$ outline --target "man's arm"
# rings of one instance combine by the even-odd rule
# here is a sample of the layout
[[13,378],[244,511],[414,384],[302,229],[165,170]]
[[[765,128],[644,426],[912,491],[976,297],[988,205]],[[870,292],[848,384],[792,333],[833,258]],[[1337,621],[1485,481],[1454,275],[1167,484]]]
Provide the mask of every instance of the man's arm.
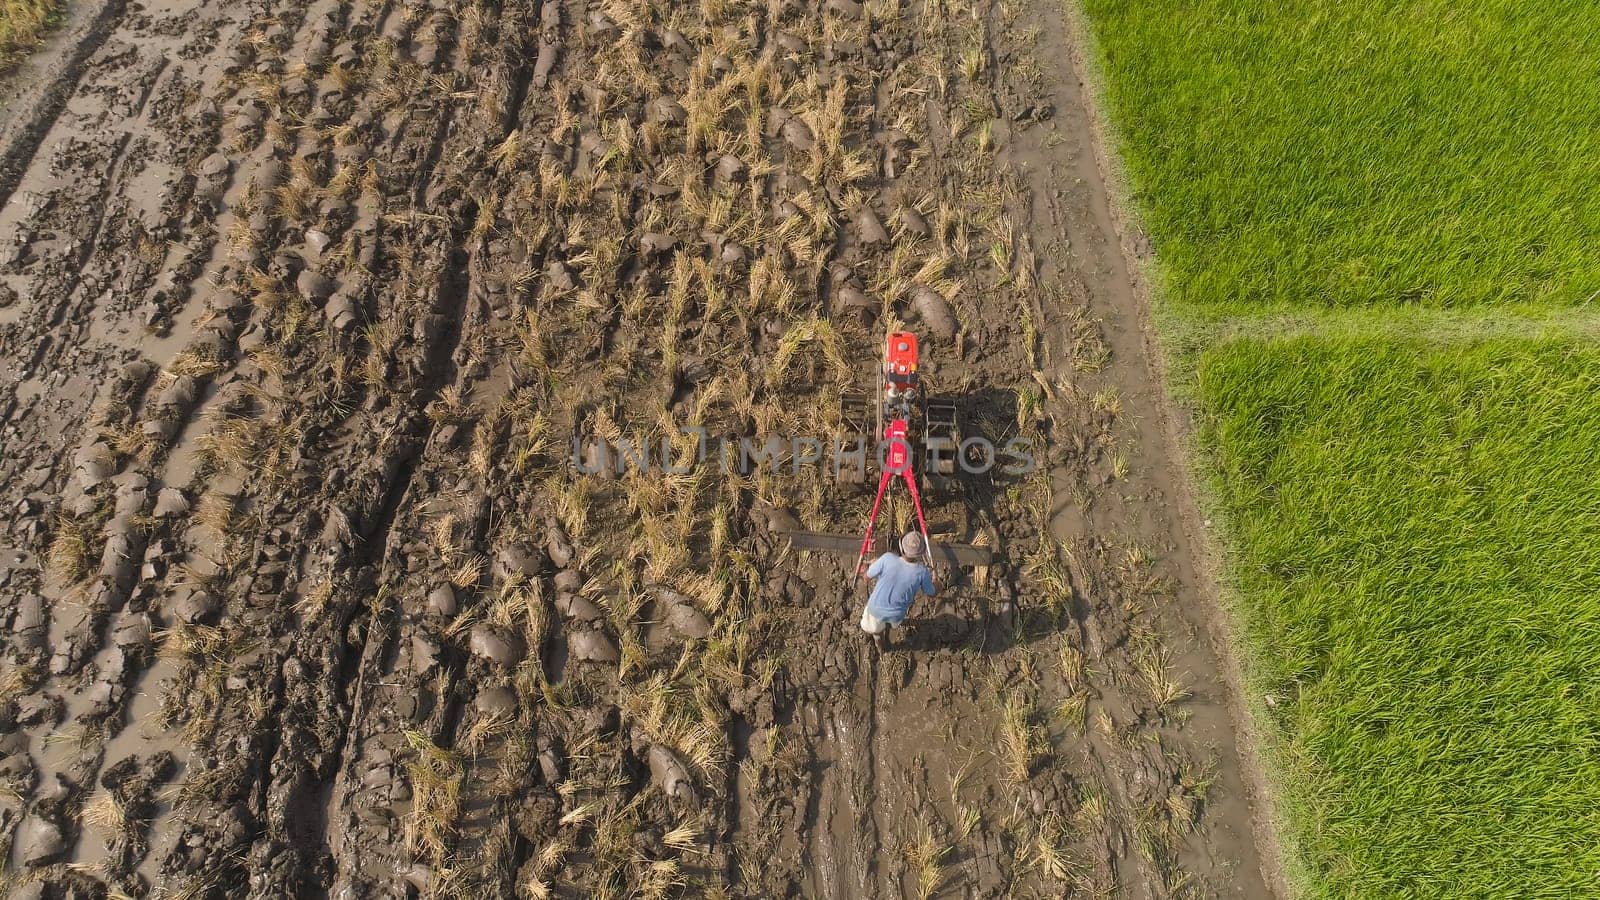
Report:
[[922,590],[930,597],[936,596],[936,590],[932,576],[932,572],[931,568],[927,566],[922,566]]
[[875,579],[881,574],[884,560],[888,554],[880,556],[872,562],[866,573],[867,577]]

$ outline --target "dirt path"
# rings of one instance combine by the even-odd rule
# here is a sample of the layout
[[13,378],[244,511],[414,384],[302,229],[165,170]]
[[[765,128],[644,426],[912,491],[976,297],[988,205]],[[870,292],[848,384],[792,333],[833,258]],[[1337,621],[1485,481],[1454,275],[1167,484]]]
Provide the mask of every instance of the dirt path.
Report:
[[[1189,553],[1177,540],[1155,390],[1056,11],[1018,5],[653,3],[175,2],[115,5],[88,19],[61,88],[8,107],[7,202],[0,216],[0,498],[13,513],[0,541],[0,605],[8,625],[0,671],[0,831],[16,896],[752,896],[1264,895],[1238,757]],[[727,474],[713,461],[681,473],[580,474],[569,459],[573,436],[692,449],[679,429],[697,425],[714,439],[833,432],[841,389],[869,383],[882,333],[895,320],[925,335],[928,385],[957,399],[968,433],[1031,439],[1044,468],[1032,475],[976,479],[931,502],[944,532],[998,548],[988,570],[953,574],[887,654],[863,642],[843,560],[795,553],[776,531],[785,520],[852,532],[871,498],[809,470]]]

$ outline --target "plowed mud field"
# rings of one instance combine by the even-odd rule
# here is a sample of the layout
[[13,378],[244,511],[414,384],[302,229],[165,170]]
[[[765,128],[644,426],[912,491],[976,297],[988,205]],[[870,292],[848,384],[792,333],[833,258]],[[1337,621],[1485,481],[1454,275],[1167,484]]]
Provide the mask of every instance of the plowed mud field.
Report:
[[[1183,529],[1131,280],[1111,220],[1059,7],[1012,3],[786,2],[246,2],[116,0],[82,12],[39,83],[6,106],[0,207],[0,623],[0,843],[7,889],[16,897],[1259,896],[1268,892],[1228,689]],[[929,499],[939,535],[994,548],[993,566],[948,572],[886,652],[863,639],[848,559],[793,550],[780,530],[860,531],[872,494],[816,468],[580,473],[571,451],[626,437],[685,461],[702,427],[712,440],[835,433],[842,390],[871,387],[885,332],[899,322],[923,336],[926,386],[957,400],[966,433],[1031,440],[1041,468],[1026,477],[994,471]],[[910,521],[902,492],[886,513],[891,531]]]

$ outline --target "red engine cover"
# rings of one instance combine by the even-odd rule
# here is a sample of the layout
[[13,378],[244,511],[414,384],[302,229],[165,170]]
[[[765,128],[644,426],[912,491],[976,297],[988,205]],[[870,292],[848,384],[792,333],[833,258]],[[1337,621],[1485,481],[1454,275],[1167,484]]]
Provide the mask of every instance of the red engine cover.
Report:
[[889,380],[899,384],[906,384],[915,381],[918,364],[918,345],[916,336],[909,332],[897,332],[889,335],[888,339],[885,368]]

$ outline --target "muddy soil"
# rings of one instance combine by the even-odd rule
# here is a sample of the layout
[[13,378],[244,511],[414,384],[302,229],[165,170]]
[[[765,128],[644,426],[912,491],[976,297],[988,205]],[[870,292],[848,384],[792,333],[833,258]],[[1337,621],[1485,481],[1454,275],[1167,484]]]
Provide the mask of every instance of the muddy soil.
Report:
[[[49,85],[11,95],[0,176],[0,500],[8,512],[0,539],[0,845],[6,889],[17,897],[788,896],[1263,896],[1269,892],[1190,550],[1179,543],[1157,396],[1058,9],[1044,2],[731,2],[249,2],[116,0],[84,11]],[[904,325],[923,335],[926,388],[956,402],[964,434],[1031,441],[1038,470],[967,477],[928,496],[939,537],[992,546],[992,566],[948,572],[885,651],[863,639],[849,559],[793,550],[783,527],[858,532],[872,497],[818,465],[725,472],[716,448],[778,436],[837,434],[842,391],[871,388],[884,333]],[[585,462],[622,440],[651,447],[656,470],[584,473],[572,461],[574,438]],[[912,518],[902,492],[885,512],[891,532]],[[687,467],[698,442],[684,428],[703,429],[710,458]]]

